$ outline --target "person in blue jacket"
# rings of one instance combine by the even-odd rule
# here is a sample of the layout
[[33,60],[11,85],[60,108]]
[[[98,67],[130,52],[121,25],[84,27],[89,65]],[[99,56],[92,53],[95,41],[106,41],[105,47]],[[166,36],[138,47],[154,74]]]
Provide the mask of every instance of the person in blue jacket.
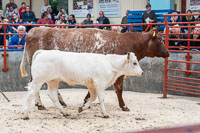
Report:
[[[14,35],[10,38],[12,39],[10,40],[8,45],[11,46],[24,46],[25,44],[25,36],[27,35]],[[25,27],[20,25],[19,27],[18,25],[17,32],[20,34],[25,34],[25,29],[26,31]],[[24,49],[24,47],[8,47],[8,49]]]

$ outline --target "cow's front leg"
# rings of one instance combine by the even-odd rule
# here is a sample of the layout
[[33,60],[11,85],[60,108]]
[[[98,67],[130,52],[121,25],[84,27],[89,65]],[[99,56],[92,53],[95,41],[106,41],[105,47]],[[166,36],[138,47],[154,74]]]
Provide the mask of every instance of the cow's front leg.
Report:
[[39,110],[46,110],[46,109],[42,103],[41,100],[40,95],[38,90],[36,93],[35,91],[35,105],[38,109]]
[[58,92],[60,91],[57,91],[58,99],[61,105],[65,107],[67,107],[67,106],[62,97],[60,93]]
[[128,107],[126,107],[124,101],[122,97],[123,85],[124,75],[122,76],[120,76],[116,81],[114,84],[115,91],[117,95],[120,108],[124,111],[130,111]]

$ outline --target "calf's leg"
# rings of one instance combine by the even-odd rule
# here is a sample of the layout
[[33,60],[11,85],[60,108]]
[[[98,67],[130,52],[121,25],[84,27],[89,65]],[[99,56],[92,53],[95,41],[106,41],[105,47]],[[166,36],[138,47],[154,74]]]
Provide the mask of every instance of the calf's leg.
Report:
[[23,119],[25,120],[30,119],[28,117],[28,113],[32,99],[33,99],[35,94],[40,90],[42,84],[34,84],[33,82],[31,83],[30,83],[29,87],[28,91],[29,89],[28,94],[26,101],[26,102],[23,109],[24,116]]
[[123,85],[124,75],[122,76],[120,76],[116,81],[114,84],[115,91],[117,95],[120,108],[124,111],[131,111],[127,108],[129,107],[126,107],[124,101],[122,97]]
[[38,109],[39,110],[46,110],[46,109],[42,103],[41,100],[40,95],[38,90],[35,94],[35,105]]
[[57,86],[58,88],[57,83],[58,85],[57,81],[49,81],[51,82],[47,82],[48,86],[49,86],[48,91],[49,96],[52,101],[58,109],[64,116],[68,116],[68,115],[64,110],[64,109],[60,103],[58,99],[57,90],[58,89]]
[[[60,103],[62,106],[67,107],[66,103],[64,101],[59,91],[57,90],[58,99]],[[58,85],[59,87],[59,84]]]
[[104,103],[104,90],[100,89],[98,89],[97,92],[98,98],[100,102],[100,106],[101,112],[102,113],[104,118],[109,118],[108,113],[107,115],[106,109]]
[[93,88],[89,88],[90,95],[91,95],[89,99],[86,103],[83,104],[83,106],[78,108],[78,111],[79,113],[83,111],[84,110],[89,108],[91,103],[96,99],[97,95],[96,90]]

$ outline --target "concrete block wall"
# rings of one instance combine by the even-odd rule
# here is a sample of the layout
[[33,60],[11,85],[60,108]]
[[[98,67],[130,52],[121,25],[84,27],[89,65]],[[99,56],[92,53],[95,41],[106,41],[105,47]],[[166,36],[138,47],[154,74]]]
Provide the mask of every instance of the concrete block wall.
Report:
[[[162,93],[163,91],[163,83],[164,63],[164,59],[162,58],[148,58],[146,57],[140,61],[140,64],[144,72],[144,75],[140,77],[127,77],[125,81],[124,82],[124,90],[131,91],[139,92],[156,93]],[[22,51],[17,51],[15,52],[8,52],[9,56],[8,57],[8,72],[5,72],[1,71],[3,67],[3,58],[1,55],[0,60],[0,89],[3,91],[23,91],[28,90],[24,88],[28,82],[28,81],[30,77],[25,78],[21,78],[20,72],[20,68],[19,68],[21,60],[23,53]],[[171,53],[169,59],[178,60],[185,60],[185,53]],[[172,62],[168,64],[170,68],[181,69],[185,69],[186,65],[183,63],[172,63]],[[178,76],[186,76],[184,72],[179,72],[169,71],[170,76],[171,75]],[[61,83],[59,88],[69,88],[73,87],[78,88],[81,86],[69,86],[65,83]],[[192,54],[192,61],[195,61],[200,62],[199,54]],[[200,69],[199,65],[191,64],[191,70],[198,71],[200,71]],[[200,74],[192,74],[187,77],[191,77],[200,79]],[[172,92],[168,92],[171,94],[175,94],[186,95],[184,94]],[[29,73],[29,67],[26,61],[26,69]],[[44,84],[43,89],[47,88]],[[111,87],[107,89],[113,89],[113,87]]]

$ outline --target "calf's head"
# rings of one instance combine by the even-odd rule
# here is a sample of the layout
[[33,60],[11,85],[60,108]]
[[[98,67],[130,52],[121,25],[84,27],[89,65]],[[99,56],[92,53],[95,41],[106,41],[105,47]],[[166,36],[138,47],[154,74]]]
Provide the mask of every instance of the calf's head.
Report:
[[160,36],[158,32],[158,28],[154,28],[150,31],[148,31],[150,32],[146,34],[150,37],[150,41],[149,39],[148,44],[146,51],[146,56],[151,57],[162,57],[164,58],[169,57],[169,53],[168,51],[165,47],[164,43],[161,36]]
[[125,75],[128,76],[141,76],[143,73],[143,71],[140,66],[136,56],[135,55],[135,54],[131,52],[132,53],[128,53],[127,56],[125,63],[124,72],[125,70]]

